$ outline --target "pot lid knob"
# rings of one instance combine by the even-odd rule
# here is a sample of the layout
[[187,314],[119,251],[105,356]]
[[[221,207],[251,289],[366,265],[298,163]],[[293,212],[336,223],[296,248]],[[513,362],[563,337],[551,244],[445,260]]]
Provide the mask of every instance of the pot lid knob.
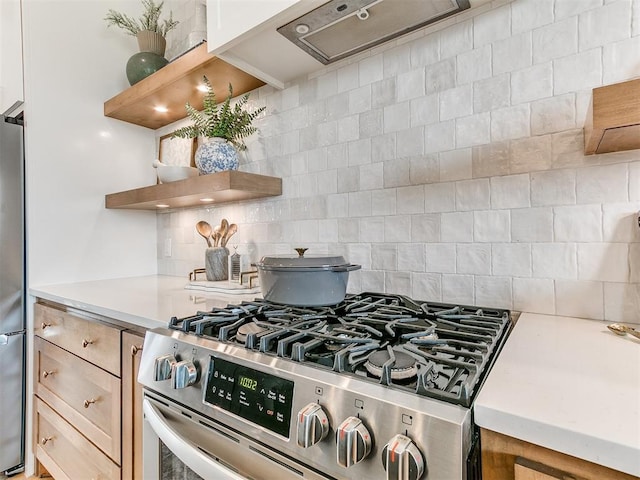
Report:
[[307,248],[295,248],[295,251],[298,253],[299,257],[303,257],[305,252],[309,249]]

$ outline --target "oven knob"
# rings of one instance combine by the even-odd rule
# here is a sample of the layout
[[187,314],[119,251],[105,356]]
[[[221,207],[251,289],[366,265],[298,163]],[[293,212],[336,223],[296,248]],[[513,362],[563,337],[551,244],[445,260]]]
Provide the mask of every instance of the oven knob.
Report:
[[155,359],[154,368],[154,377],[155,381],[160,381],[167,380],[171,378],[172,368],[177,362],[173,354],[166,354]]
[[384,447],[382,453],[382,460],[384,468],[387,473],[386,480],[417,480],[423,475],[425,468],[425,461],[421,452],[412,440],[406,436],[399,434],[393,437]]
[[305,448],[311,447],[325,438],[329,432],[329,420],[323,408],[318,403],[309,403],[298,413],[297,440],[299,446]]
[[175,389],[180,389],[185,388],[195,383],[197,379],[197,370],[194,364],[191,361],[186,360],[175,363],[172,368],[171,379],[171,387]]
[[338,428],[336,433],[337,453],[337,463],[344,467],[349,467],[358,463],[364,459],[371,452],[372,442],[371,435],[366,427],[359,418],[352,416],[342,422]]

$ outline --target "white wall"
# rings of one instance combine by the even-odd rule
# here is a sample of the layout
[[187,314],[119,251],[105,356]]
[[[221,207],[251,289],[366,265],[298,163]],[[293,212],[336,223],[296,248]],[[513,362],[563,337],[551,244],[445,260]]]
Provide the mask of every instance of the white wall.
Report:
[[148,212],[105,210],[104,194],[155,184],[155,170],[150,166],[156,150],[153,131],[103,116],[103,102],[129,86],[125,74],[126,60],[138,50],[136,40],[116,29],[107,29],[103,19],[109,7],[125,12],[139,3],[134,1],[24,0],[25,107],[26,125],[28,272],[29,286],[156,273],[156,215]]
[[349,291],[382,291],[406,294],[418,299],[511,308],[515,310],[640,323],[640,235],[636,213],[640,208],[640,150],[588,157],[583,154],[583,126],[592,88],[640,76],[640,1],[634,0],[516,0],[492,2],[458,23],[435,32],[426,29],[331,66],[309,78],[290,83],[282,92],[265,86],[253,93],[253,100],[267,105],[267,114],[259,123],[260,135],[253,138],[241,169],[283,177],[282,198],[159,215],[159,244],[172,240],[172,257],[159,248],[159,272],[183,275],[204,264],[204,243],[193,228],[198,219],[218,223],[223,216],[240,225],[232,243],[256,260],[260,255],[287,252],[298,246],[310,246],[310,251],[340,253],[364,269],[351,273]]

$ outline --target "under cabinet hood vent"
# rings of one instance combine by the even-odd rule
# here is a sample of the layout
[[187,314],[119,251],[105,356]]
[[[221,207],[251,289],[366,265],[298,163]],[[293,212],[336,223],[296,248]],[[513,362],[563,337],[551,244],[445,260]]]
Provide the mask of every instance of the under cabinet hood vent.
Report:
[[332,0],[276,30],[325,65],[372,47],[470,8],[469,0]]

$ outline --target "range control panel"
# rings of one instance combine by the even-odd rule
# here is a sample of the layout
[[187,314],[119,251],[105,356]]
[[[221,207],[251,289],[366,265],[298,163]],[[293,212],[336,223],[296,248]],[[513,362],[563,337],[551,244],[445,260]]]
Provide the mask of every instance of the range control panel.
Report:
[[288,438],[292,413],[294,383],[290,381],[219,358],[211,355],[209,365],[204,397],[205,403],[221,408],[283,436]]

